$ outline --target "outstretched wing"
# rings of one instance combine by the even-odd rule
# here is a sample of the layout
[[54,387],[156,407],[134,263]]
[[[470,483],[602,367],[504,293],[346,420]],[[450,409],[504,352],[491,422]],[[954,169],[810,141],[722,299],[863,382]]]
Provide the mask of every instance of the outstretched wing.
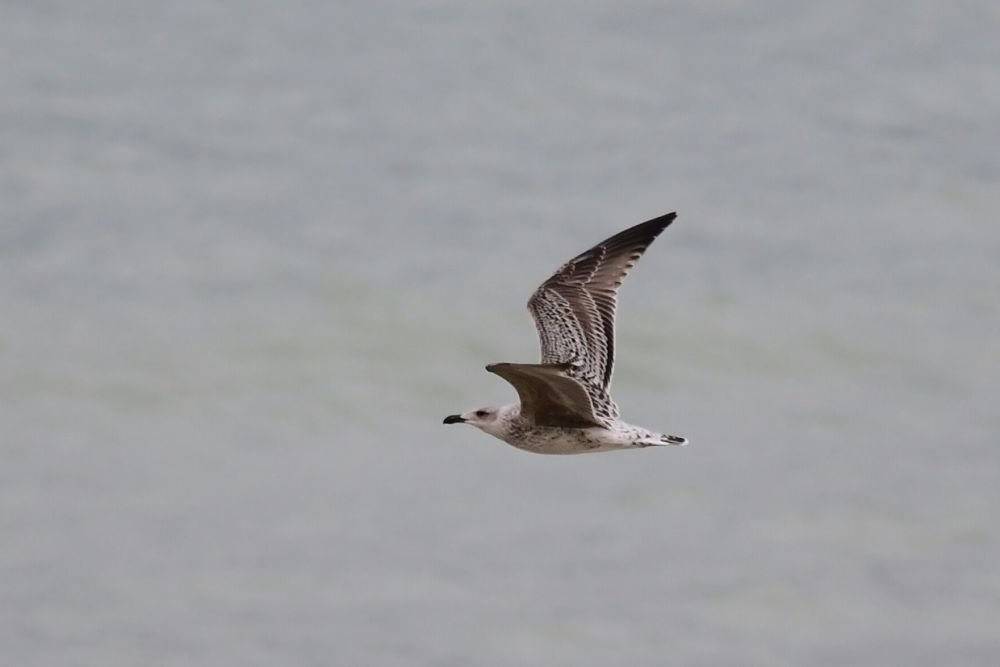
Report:
[[571,368],[569,364],[534,364],[496,363],[485,366],[487,370],[502,377],[514,386],[519,396],[521,415],[536,425],[581,428],[605,426],[595,415],[590,397],[582,384],[566,373]]
[[618,289],[633,266],[653,241],[677,216],[672,212],[620,232],[570,260],[536,290],[527,304],[538,330],[542,364],[569,364],[565,372],[584,385],[599,416],[615,418],[619,412],[607,393],[613,370],[615,350],[615,319]]

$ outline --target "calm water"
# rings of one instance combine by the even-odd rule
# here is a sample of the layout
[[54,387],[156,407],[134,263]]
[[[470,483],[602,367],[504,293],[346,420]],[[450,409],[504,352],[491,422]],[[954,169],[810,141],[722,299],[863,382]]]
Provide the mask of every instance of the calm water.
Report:
[[[1000,662],[1000,408],[1000,125],[1000,11],[994,2],[688,2],[661,8],[645,3],[210,3],[182,0],[171,3],[5,2],[0,11],[0,501],[0,663],[25,667],[61,665],[994,665]],[[525,454],[467,428],[441,426],[444,414],[513,399],[510,387],[481,369],[487,361],[533,361],[537,346],[524,303],[533,287],[568,256],[621,228],[676,208],[681,216],[653,247],[623,290],[615,394],[629,420],[692,438],[690,448],[553,458]]]

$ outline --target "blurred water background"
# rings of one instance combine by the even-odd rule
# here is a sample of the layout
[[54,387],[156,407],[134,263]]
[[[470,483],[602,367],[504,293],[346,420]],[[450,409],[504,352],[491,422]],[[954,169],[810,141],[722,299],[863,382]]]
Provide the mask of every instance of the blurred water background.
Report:
[[[433,2],[95,2],[9,1],[0,6],[0,621],[0,663],[22,667],[62,665],[994,665],[1000,663],[1000,409],[1000,344],[1000,7],[994,2]],[[691,447],[573,457],[530,456],[468,428],[441,426],[445,414],[514,399],[510,387],[481,368],[490,361],[534,361],[537,341],[524,304],[531,290],[568,256],[625,227],[676,208],[680,218],[652,248],[622,291],[615,396],[629,421],[690,437]]]

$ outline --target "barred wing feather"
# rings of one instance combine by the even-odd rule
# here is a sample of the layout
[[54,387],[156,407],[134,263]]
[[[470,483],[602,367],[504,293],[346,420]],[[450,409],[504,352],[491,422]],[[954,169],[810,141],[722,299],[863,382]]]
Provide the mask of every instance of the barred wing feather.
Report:
[[589,394],[596,415],[607,420],[618,418],[618,409],[608,394],[614,364],[615,348],[615,320],[618,290],[629,272],[652,242],[676,217],[676,213],[669,213],[618,233],[568,261],[537,289],[527,304],[535,322],[540,342],[542,364],[566,364],[566,374],[579,380]]

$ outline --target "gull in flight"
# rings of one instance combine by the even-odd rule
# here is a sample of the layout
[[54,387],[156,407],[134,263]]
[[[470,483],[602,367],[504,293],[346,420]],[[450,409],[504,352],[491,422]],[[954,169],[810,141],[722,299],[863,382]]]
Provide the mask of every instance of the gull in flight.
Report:
[[659,445],[686,445],[686,438],[656,432],[621,421],[618,408],[608,393],[615,358],[615,318],[618,290],[630,270],[653,241],[676,217],[676,213],[669,213],[620,232],[568,261],[537,289],[527,303],[540,339],[541,362],[537,364],[493,363],[485,369],[507,380],[516,389],[520,404],[482,408],[445,417],[444,424],[467,423],[518,448],[534,453],[569,454],[640,448]]

